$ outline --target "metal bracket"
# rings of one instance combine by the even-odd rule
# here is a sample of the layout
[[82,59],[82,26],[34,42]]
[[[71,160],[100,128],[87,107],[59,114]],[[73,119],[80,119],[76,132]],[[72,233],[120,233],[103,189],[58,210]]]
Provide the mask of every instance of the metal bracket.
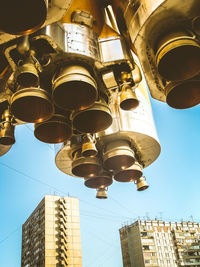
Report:
[[71,16],[71,21],[78,24],[85,25],[91,28],[92,28],[94,24],[94,20],[92,15],[88,12],[84,11],[74,11]]

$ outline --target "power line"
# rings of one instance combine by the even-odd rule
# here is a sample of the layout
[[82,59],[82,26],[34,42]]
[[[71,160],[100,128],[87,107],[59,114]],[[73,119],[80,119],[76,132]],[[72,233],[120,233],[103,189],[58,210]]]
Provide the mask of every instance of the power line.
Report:
[[[94,260],[90,261],[88,265],[87,266],[87,267],[92,266],[93,267],[94,266],[94,262],[95,264],[96,262],[99,258],[100,257],[96,257]],[[100,255],[106,255],[105,254],[108,250],[108,248],[104,249],[106,250],[103,250],[102,254],[101,252]],[[103,256],[101,256],[101,257],[102,257]]]
[[[61,193],[66,195],[66,192],[63,191],[53,186],[41,181],[41,180],[38,179],[24,173],[23,172],[16,169],[5,164],[1,163],[0,164],[6,166],[8,168],[9,168],[14,171],[17,172],[22,175],[32,180],[40,183],[51,188],[52,189],[57,191]],[[79,198],[80,201],[96,208],[105,210],[104,208],[97,206],[86,201]],[[134,212],[130,212],[129,210],[114,199],[112,197],[108,197],[116,203],[121,207],[124,209],[125,209],[130,213],[132,214]],[[33,133],[32,129],[26,124],[24,126],[32,133]],[[55,151],[54,150],[48,143],[48,146],[51,150]],[[110,213],[115,213],[112,211],[106,210]],[[128,218],[130,219],[132,219],[133,218]],[[117,214],[116,212],[115,214]],[[127,218],[129,217],[125,217]]]
[[[101,256],[100,257],[102,260],[100,263],[101,265],[102,261],[104,263],[106,263],[104,262],[112,257],[109,257],[117,250],[119,250],[119,246],[113,247],[113,245],[112,245],[110,250],[105,250],[105,253],[100,253]],[[94,266],[94,263],[99,260],[99,256],[98,258],[97,258],[93,261],[89,263],[87,267],[92,266]],[[104,255],[107,254],[110,256],[108,256],[106,258],[102,258],[102,255]],[[111,254],[110,252],[111,250]],[[101,266],[100,264],[99,266]],[[109,251],[109,254],[108,253]]]
[[112,222],[110,221],[115,222],[122,223],[122,218],[121,220],[119,219],[114,219],[106,217],[97,216],[85,215],[80,212],[81,216],[92,218],[96,219],[100,220],[99,219],[108,221]]
[[[0,162],[0,166],[1,165],[27,178],[36,182],[44,185],[56,191],[61,193],[62,194],[67,195],[67,193],[51,185],[40,180],[21,171],[4,163]],[[90,203],[90,202],[84,200],[79,198],[80,201],[87,204],[88,205],[94,207],[98,209],[101,209],[108,212],[110,214],[116,214],[117,216],[121,216],[122,218],[121,214],[118,214],[110,210],[106,210],[104,207],[100,207]],[[129,219],[133,219],[128,217],[123,216],[124,217]]]
[[135,212],[131,211],[128,209],[127,208],[127,207],[123,205],[112,197],[110,196],[109,198],[119,206],[122,208],[124,209],[122,210],[125,210],[132,214],[136,214],[134,215],[138,216]]
[[[100,238],[97,234],[96,236],[96,232],[95,235],[93,231],[92,232],[87,230],[85,231],[92,235],[92,237],[95,237],[99,242],[99,240],[106,244],[110,247],[114,247],[112,246],[114,245],[108,242],[106,241],[108,240],[104,240],[101,236]],[[105,252],[101,253],[101,255],[103,255],[107,252],[108,248],[106,248]],[[113,246],[116,248],[117,248],[117,246]],[[94,261],[91,261],[92,264]],[[95,260],[96,262],[96,259]]]
[[61,191],[54,187],[36,178],[24,173],[23,172],[12,167],[4,163],[0,162],[0,165],[4,166],[13,171],[21,175],[34,181],[49,187],[52,189],[57,190],[55,191],[60,191],[61,193]]
[[7,240],[18,231],[21,227],[20,225],[19,227],[18,227],[10,233],[4,238],[1,240],[0,239],[0,244],[1,244]]
[[114,213],[112,209],[112,211],[107,209],[106,208],[106,211],[104,207],[100,207],[90,203],[91,202],[88,202],[84,200],[80,199],[80,201],[94,207],[98,209],[101,209],[105,211],[109,212],[109,214],[118,214],[116,215],[120,216],[122,215],[115,212]]
[[[21,227],[21,225],[18,227],[10,233],[4,238],[1,240],[0,239],[0,244],[4,242],[17,232]],[[107,245],[111,245],[111,244],[104,240],[100,237],[96,235],[97,240],[98,239],[104,242],[105,243],[109,244]],[[86,216],[93,217],[95,216],[89,215],[80,214],[83,216]],[[96,218],[104,219],[103,217],[101,218],[100,216]],[[95,236],[95,235],[96,234],[92,233],[93,236]],[[108,220],[110,220],[109,218]]]
[[104,214],[100,213],[102,214],[92,212],[88,212],[88,211],[81,210],[81,212],[87,213],[85,215],[91,216],[89,215],[98,216],[102,216],[108,218],[116,219],[120,219],[121,220],[122,218],[131,219],[135,219],[133,218],[132,218],[124,216],[113,216],[109,214],[110,215]]
[[[24,126],[32,133],[33,133],[32,129],[26,124]],[[47,144],[47,145],[50,149],[54,151],[54,149],[50,146],[52,145]]]
[[113,250],[111,254],[108,255],[110,256],[105,259],[104,260],[104,264],[108,259],[111,260],[109,259],[114,258],[112,257],[109,255],[114,255],[113,254],[117,251],[115,250],[119,251],[120,250],[119,246],[117,247],[116,247],[114,251]]
[[[59,192],[66,194],[67,193],[63,191],[54,187],[55,186],[50,185],[47,183],[43,182],[40,180],[32,176],[26,174],[21,171],[14,168],[4,163],[0,162],[1,165],[8,168],[13,171],[27,178],[44,185],[49,187]],[[120,219],[117,218],[117,216],[124,217],[124,216],[119,215],[115,216],[104,214],[103,214],[99,216],[94,213],[96,215],[86,214],[82,214],[82,216],[86,216],[100,219],[115,220],[115,221]],[[21,227],[22,226],[20,226],[10,233],[4,238],[0,241],[0,245],[1,244],[4,242],[17,232]],[[100,240],[110,246],[114,246],[103,239],[93,233],[90,233],[99,240]],[[91,206],[93,206],[99,209],[100,207],[99,207],[88,202],[84,200],[79,200],[86,203]],[[105,208],[103,208],[104,210],[105,212]],[[129,218],[130,217],[125,217],[127,218]],[[110,213],[113,214],[113,212]],[[87,211],[86,213],[88,213]]]
[[[1,240],[0,239],[0,244],[7,240],[9,238],[18,231],[21,227],[21,225],[18,227],[10,233],[4,238]],[[102,238],[98,237],[96,237],[100,240],[101,238],[101,240],[110,245],[108,242],[103,240]],[[87,216],[92,217],[94,216],[88,215],[81,214],[83,215],[81,216]],[[93,234],[94,236],[96,235],[94,234]],[[99,218],[101,218],[100,216]]]
[[[91,230],[85,230],[93,236],[97,238],[95,239],[97,239],[103,242],[109,246],[112,246],[113,248],[113,244],[110,243],[105,240],[101,237],[96,234],[94,234],[94,232],[89,231]],[[114,247],[116,247],[115,245]]]

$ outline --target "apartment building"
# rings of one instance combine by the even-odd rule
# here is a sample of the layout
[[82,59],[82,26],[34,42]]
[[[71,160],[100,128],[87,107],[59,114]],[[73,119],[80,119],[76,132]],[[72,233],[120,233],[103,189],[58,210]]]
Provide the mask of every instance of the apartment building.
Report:
[[132,224],[124,226],[119,230],[120,234],[121,245],[123,261],[123,267],[152,267],[169,266],[173,267],[184,266],[200,266],[200,224],[193,222],[167,222],[160,220],[138,220]]
[[67,266],[72,267],[82,267],[81,245],[80,230],[79,203],[78,198],[68,197],[62,197],[51,195],[45,195],[45,196],[33,212],[22,226],[22,244],[21,263],[21,267],[63,267]]

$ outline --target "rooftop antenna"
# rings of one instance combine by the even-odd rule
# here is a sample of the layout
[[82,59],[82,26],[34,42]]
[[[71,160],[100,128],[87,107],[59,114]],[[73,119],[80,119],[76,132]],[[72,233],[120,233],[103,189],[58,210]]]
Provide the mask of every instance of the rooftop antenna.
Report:
[[159,219],[159,220],[163,220],[162,216],[163,218],[163,212],[161,210],[159,213],[158,211]]
[[147,211],[145,214],[147,220],[150,220],[149,213]]
[[191,215],[187,218],[191,219],[192,222],[194,222],[194,218],[193,215]]

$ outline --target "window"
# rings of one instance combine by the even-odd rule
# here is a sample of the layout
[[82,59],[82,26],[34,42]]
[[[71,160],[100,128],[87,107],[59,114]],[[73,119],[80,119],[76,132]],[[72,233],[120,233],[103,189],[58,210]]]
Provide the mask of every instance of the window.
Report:
[[147,236],[147,232],[141,232],[141,236]]

